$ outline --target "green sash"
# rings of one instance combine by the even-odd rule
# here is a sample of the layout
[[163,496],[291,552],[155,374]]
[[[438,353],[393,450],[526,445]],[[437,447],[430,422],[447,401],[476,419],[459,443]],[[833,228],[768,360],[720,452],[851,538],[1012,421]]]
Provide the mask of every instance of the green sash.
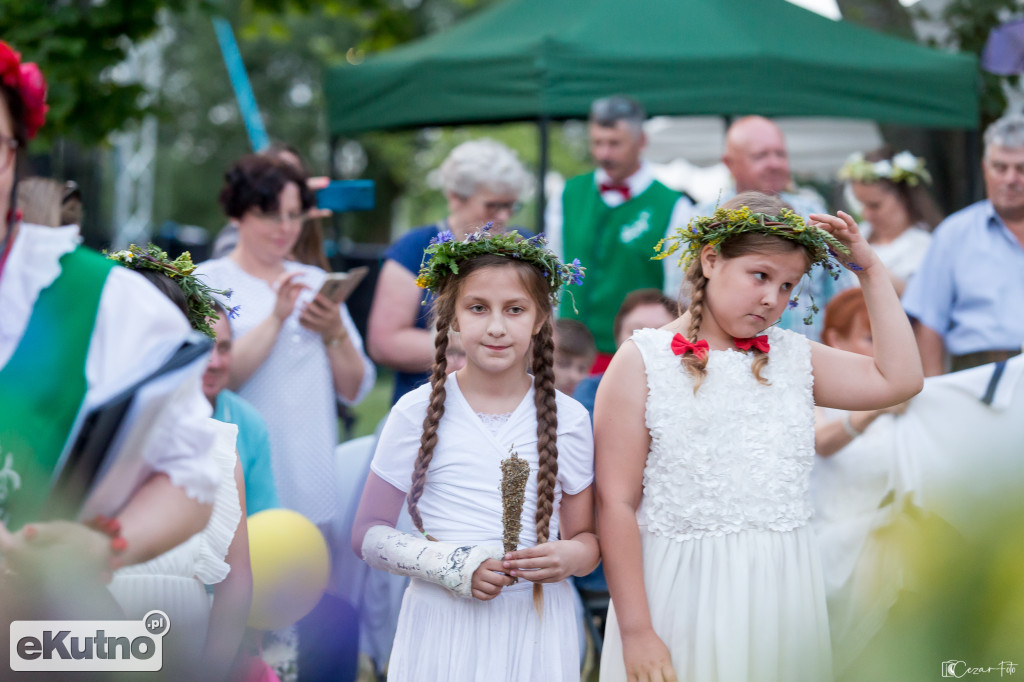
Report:
[[[638,288],[664,288],[663,262],[650,260],[654,253],[654,246],[665,236],[675,204],[680,194],[655,181],[642,193],[614,208],[608,207],[601,198],[592,172],[569,180],[563,193],[563,233],[564,255],[568,262],[577,257],[587,269],[585,281],[580,287],[571,287],[572,297],[563,293],[560,316],[582,321],[594,335],[599,352],[615,353],[613,322],[619,307],[628,293]],[[573,298],[579,314],[573,312]]]
[[[116,264],[85,248],[79,247],[60,258],[61,274],[53,283],[41,292],[31,314],[26,330],[10,360],[0,371],[0,516],[12,531],[39,517],[50,486],[51,475],[65,446],[87,391],[86,360],[103,287],[108,273]],[[125,311],[127,325],[132,311]]]

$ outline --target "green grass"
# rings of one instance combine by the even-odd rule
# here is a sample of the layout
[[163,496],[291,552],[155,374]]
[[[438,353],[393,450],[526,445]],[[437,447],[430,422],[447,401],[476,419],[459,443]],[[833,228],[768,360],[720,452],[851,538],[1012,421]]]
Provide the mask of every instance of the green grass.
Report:
[[356,419],[353,438],[373,434],[380,420],[386,416],[390,409],[394,382],[394,374],[390,371],[379,368],[376,382],[372,390],[367,394],[366,398],[352,409]]

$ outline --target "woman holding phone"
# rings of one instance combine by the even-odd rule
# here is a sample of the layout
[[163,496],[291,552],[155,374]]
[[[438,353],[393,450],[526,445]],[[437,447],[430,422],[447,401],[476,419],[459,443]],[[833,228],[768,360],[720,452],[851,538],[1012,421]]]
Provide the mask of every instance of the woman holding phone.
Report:
[[328,529],[340,505],[337,496],[333,452],[338,440],[336,402],[351,405],[359,402],[375,382],[375,369],[363,350],[363,343],[344,303],[319,293],[328,275],[322,268],[290,260],[305,215],[314,202],[301,173],[289,164],[265,155],[245,155],[228,171],[219,199],[225,213],[239,225],[239,243],[229,256],[201,264],[197,270],[213,288],[233,290],[231,304],[241,306],[231,328],[235,337],[229,387],[253,404],[266,420],[271,441],[274,476],[282,506],[298,511],[320,526],[329,542],[333,539]]

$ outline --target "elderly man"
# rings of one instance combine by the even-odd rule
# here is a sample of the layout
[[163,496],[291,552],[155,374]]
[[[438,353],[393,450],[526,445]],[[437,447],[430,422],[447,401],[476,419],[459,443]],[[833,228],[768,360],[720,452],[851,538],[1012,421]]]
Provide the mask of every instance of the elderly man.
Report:
[[1024,342],[1024,169],[1024,115],[1010,115],[996,121],[986,130],[984,155],[982,163],[987,198],[951,215],[937,227],[930,247],[916,275],[909,282],[903,298],[904,309],[912,317],[926,377],[944,373],[946,352],[950,353],[952,370],[956,371],[1009,358],[1020,353]]
[[[729,170],[735,183],[734,191],[723,188],[722,196],[714,202],[702,204],[697,210],[697,215],[710,215],[718,204],[737,193],[753,191],[777,195],[790,205],[795,212],[806,218],[812,213],[825,213],[825,208],[818,195],[793,192],[794,186],[790,173],[788,155],[784,136],[780,128],[772,121],[761,116],[746,116],[733,121],[726,134],[725,149],[722,160]],[[781,327],[801,332],[814,340],[820,340],[821,315],[812,315],[812,324],[805,325],[803,319],[813,313],[812,302],[821,310],[841,287],[820,269],[807,276],[797,290],[799,302],[797,307],[787,309],[780,321]],[[681,273],[674,277],[681,279]]]
[[[686,223],[692,214],[692,201],[654,179],[651,170],[640,158],[647,141],[642,128],[646,115],[640,103],[623,96],[613,96],[593,101],[589,121],[590,150],[598,167],[595,171],[570,179],[559,197],[553,197],[546,214],[546,231],[552,248],[569,260],[579,258],[587,268],[588,276],[582,286],[563,298],[559,316],[581,320],[593,334],[599,353],[593,371],[602,371],[615,350],[613,323],[616,312],[629,292],[639,288],[666,288],[666,268],[675,266],[667,261],[651,261],[654,246],[669,232]],[[678,294],[678,287],[669,293]]]

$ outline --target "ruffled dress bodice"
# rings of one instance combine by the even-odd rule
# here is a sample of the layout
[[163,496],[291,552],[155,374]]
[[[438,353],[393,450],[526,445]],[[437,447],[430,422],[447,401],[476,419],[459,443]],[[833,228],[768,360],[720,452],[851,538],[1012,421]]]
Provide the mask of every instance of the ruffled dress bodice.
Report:
[[644,496],[637,513],[639,523],[653,534],[680,540],[751,530],[787,531],[805,525],[813,512],[807,488],[814,456],[812,379],[809,342],[794,332],[772,328],[767,332],[771,349],[762,375],[770,384],[759,384],[751,370],[752,354],[733,350],[711,351],[704,380],[695,396],[692,375],[671,350],[672,331],[643,329],[632,336],[645,362],[649,392],[646,407],[646,424],[651,434],[651,446],[643,476]]

